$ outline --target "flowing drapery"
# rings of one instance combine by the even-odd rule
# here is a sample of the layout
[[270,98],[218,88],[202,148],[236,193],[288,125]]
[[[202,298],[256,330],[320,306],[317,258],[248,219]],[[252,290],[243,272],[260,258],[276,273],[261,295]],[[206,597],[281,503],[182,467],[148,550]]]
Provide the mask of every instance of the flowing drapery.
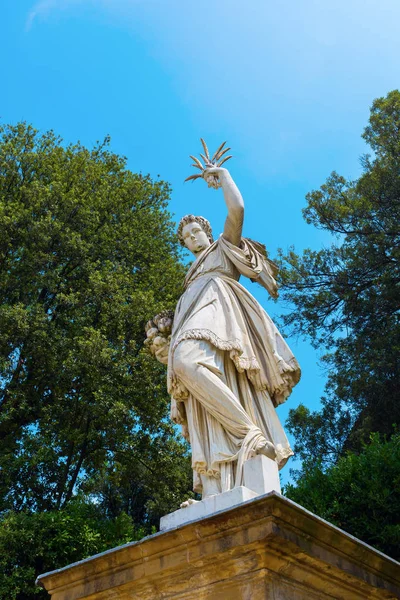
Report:
[[200,474],[220,478],[222,490],[242,484],[242,463],[256,452],[265,440],[271,441],[276,447],[278,466],[282,467],[292,452],[275,411],[275,407],[285,401],[300,376],[299,365],[286,343],[268,315],[254,298],[238,281],[241,274],[263,285],[273,297],[277,296],[276,275],[277,267],[262,253],[262,245],[243,238],[240,248],[231,244],[221,236],[194,263],[188,273],[185,282],[186,289],[179,302],[175,314],[168,364],[168,387],[172,397],[171,416],[174,421],[181,424],[185,437],[190,440],[197,489],[201,489]]

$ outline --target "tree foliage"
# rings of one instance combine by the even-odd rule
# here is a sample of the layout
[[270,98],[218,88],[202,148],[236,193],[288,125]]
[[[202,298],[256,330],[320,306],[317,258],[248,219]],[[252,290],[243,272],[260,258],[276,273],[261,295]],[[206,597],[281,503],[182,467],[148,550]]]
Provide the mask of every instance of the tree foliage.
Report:
[[[191,470],[186,447],[167,420],[169,401],[165,384],[165,368],[143,353],[144,323],[162,309],[173,308],[179,295],[184,272],[171,218],[167,210],[170,190],[167,183],[128,171],[125,159],[109,151],[107,139],[90,150],[79,144],[65,146],[53,132],[41,135],[25,123],[0,128],[0,469],[0,514],[3,518],[3,543],[15,526],[21,528],[21,541],[25,525],[35,540],[40,522],[45,529],[54,517],[58,529],[68,533],[63,520],[77,496],[96,514],[113,523],[126,513],[132,531],[151,531],[161,514],[176,508],[191,488]],[[35,567],[31,560],[29,569],[56,568],[96,549],[77,540],[77,550],[54,559],[39,556]],[[51,527],[43,536],[43,553],[51,546]],[[96,547],[107,545],[99,527],[92,525],[101,538]],[[24,548],[17,562],[24,565]],[[11,595],[6,598],[27,598],[31,596]]]
[[374,154],[362,156],[362,174],[356,181],[348,181],[334,171],[321,188],[308,194],[304,217],[308,223],[331,234],[333,244],[319,251],[305,250],[301,256],[292,251],[280,257],[283,269],[283,296],[293,304],[295,310],[284,317],[285,324],[297,333],[309,337],[317,348],[323,348],[328,377],[321,409],[313,412],[303,405],[290,412],[287,427],[295,436],[295,450],[303,461],[301,471],[294,473],[295,483],[287,486],[286,495],[331,522],[394,557],[399,558],[400,527],[400,437],[396,428],[400,421],[400,394],[398,384],[400,369],[400,91],[393,91],[373,103],[369,123],[362,135]]
[[373,151],[373,156],[367,155],[362,158],[363,173],[356,181],[349,181],[334,172],[320,189],[308,194],[304,217],[308,223],[333,235],[333,245],[318,251],[307,250],[300,256],[293,251],[281,256],[283,271],[283,295],[296,309],[284,318],[286,324],[299,334],[309,336],[317,348],[326,348],[325,361],[329,374],[322,410],[312,413],[303,405],[290,413],[289,428],[297,437],[296,449],[304,458],[310,456],[327,463],[333,463],[347,449],[360,450],[372,430],[391,436],[393,425],[400,422],[400,400],[398,383],[400,368],[400,91],[394,91],[373,103],[370,119],[363,136]]
[[49,598],[48,593],[34,584],[37,575],[52,570],[57,566],[62,566],[121,544],[140,538],[144,535],[144,530],[133,526],[132,519],[124,512],[114,519],[105,518],[100,508],[76,496],[64,509],[34,512],[10,512],[3,518],[0,533],[0,598],[7,599],[29,600],[33,598]]
[[387,441],[381,440],[379,434],[373,434],[369,442],[360,453],[348,452],[335,463],[326,469],[312,461],[306,461],[303,465],[302,476],[297,480],[297,485],[291,484],[286,486],[285,493],[288,497],[323,518],[394,558],[400,561],[400,434],[396,433]]

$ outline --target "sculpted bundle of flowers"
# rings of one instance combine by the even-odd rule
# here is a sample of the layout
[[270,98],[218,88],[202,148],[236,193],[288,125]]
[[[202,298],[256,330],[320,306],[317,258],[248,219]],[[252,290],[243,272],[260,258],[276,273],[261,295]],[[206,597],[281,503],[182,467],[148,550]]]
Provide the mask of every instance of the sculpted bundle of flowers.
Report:
[[147,339],[145,340],[145,344],[153,355],[162,363],[167,364],[168,360],[168,354],[171,335],[174,312],[169,310],[165,310],[158,314],[151,320],[147,322],[145,328]]

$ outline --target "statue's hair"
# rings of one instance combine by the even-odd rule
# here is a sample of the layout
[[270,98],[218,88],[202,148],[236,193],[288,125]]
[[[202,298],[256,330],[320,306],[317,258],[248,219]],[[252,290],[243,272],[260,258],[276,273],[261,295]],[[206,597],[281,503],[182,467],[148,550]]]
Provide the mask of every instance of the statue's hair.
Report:
[[211,226],[208,220],[201,216],[196,216],[189,214],[181,218],[178,226],[177,233],[178,238],[181,245],[185,247],[185,245],[182,233],[183,227],[188,224],[194,222],[198,223],[203,231],[205,232],[211,244],[214,240],[213,238]]

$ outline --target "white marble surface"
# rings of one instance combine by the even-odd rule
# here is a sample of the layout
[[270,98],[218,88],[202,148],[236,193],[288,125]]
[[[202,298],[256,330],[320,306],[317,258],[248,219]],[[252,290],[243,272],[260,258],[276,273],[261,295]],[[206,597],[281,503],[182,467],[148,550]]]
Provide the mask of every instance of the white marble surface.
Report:
[[281,493],[278,466],[276,462],[262,455],[258,455],[244,462],[244,486],[238,486],[226,492],[217,494],[209,497],[201,501],[195,502],[161,518],[160,523],[160,530],[163,531],[179,526],[191,521],[207,517],[216,512],[230,508],[257,497],[268,493],[274,491]]
[[222,189],[228,212],[222,236],[214,242],[210,224],[204,217],[188,214],[181,219],[177,230],[180,243],[193,253],[195,260],[186,274],[183,293],[176,308],[173,321],[156,317],[146,325],[148,347],[161,362],[168,362],[168,390],[171,396],[171,419],[182,428],[182,434],[191,445],[193,476],[193,490],[205,499],[240,486],[250,487],[244,482],[244,463],[257,454],[275,460],[275,464],[260,463],[261,475],[249,473],[252,484],[261,493],[273,490],[280,491],[276,468],[281,469],[293,453],[275,409],[287,399],[300,377],[299,365],[289,347],[269,316],[250,293],[238,281],[240,275],[258,282],[275,298],[279,295],[276,280],[278,266],[268,259],[265,247],[258,242],[242,236],[245,203],[227,168],[213,167],[205,169],[204,176],[212,175],[217,178]]
[[244,485],[251,490],[261,495],[274,491],[281,493],[281,489],[277,462],[262,455],[258,455],[244,462]]
[[231,490],[212,496],[201,501],[193,503],[186,507],[164,516],[160,521],[160,530],[165,531],[195,520],[203,518],[222,510],[225,510],[257,497],[257,493],[243,486],[239,486]]

